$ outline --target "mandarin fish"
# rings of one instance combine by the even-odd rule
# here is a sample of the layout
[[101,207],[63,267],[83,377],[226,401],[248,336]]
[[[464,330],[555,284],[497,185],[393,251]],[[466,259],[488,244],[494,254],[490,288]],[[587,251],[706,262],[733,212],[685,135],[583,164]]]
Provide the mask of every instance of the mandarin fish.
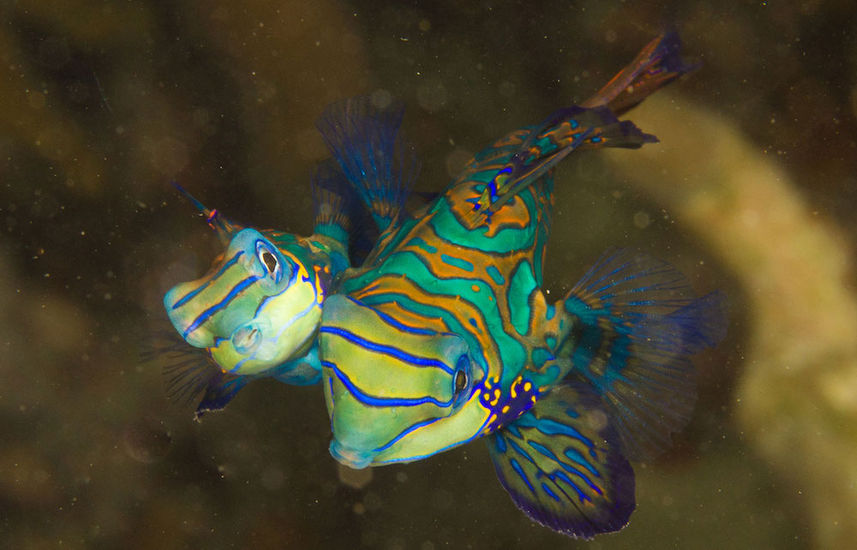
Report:
[[678,36],[670,32],[651,42],[631,63],[586,103],[556,111],[540,125],[517,129],[476,155],[421,218],[403,219],[383,234],[361,268],[346,271],[336,292],[325,303],[319,337],[324,392],[332,430],[331,453],[340,463],[357,468],[415,461],[484,437],[498,477],[516,505],[532,519],[567,535],[584,538],[623,528],[635,507],[634,473],[629,461],[650,458],[670,444],[671,434],[684,427],[694,404],[694,371],[689,356],[716,343],[725,335],[724,298],[716,291],[698,299],[682,274],[664,262],[625,249],[605,253],[562,300],[549,305],[541,288],[545,248],[552,222],[553,167],[572,152],[607,147],[635,148],[657,140],[618,116],[692,68],[680,61]]
[[[363,236],[364,258],[377,234],[396,222],[420,167],[414,153],[399,132],[404,108],[398,101],[379,106],[369,97],[358,97],[330,105],[316,124],[333,157],[320,165],[311,182],[314,207],[314,228],[312,236],[303,237],[276,230],[262,230],[236,224],[216,210],[209,209],[176,185],[204,216],[226,249],[202,278],[176,285],[165,294],[163,302],[169,318],[183,342],[168,347],[177,360],[167,368],[169,394],[190,400],[203,394],[195,415],[223,408],[249,380],[267,376],[292,385],[317,384],[321,378],[316,339],[323,303],[333,280],[359,257],[361,242],[351,237]],[[187,358],[188,345],[203,352]]]

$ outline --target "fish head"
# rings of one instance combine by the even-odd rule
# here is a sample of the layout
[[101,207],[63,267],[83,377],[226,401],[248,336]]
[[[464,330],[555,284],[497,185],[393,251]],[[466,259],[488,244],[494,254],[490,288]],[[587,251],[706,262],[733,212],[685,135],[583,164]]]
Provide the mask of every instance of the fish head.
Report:
[[290,243],[247,227],[236,233],[229,243],[226,252],[216,259],[210,271],[199,279],[178,284],[167,292],[164,298],[164,305],[172,324],[185,341],[194,347],[206,349],[223,371],[241,375],[261,374],[301,355],[312,343],[319,323],[324,290],[319,274],[294,242]]
[[396,318],[402,312],[395,306],[369,305],[346,295],[332,295],[326,301],[319,333],[319,350],[322,366],[324,391],[333,434],[329,452],[341,463],[356,468],[417,460],[462,444],[479,436],[489,416],[479,402],[477,388],[485,370],[476,362],[465,338],[456,334],[431,330],[408,324],[408,319]]

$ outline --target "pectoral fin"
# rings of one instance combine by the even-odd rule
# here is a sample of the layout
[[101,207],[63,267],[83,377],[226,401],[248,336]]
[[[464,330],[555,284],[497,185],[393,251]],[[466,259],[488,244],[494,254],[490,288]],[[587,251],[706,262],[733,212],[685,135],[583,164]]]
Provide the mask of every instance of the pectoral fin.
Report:
[[511,424],[490,436],[488,443],[490,454],[500,481],[518,507],[534,520],[557,531],[577,538],[590,538],[600,533],[619,530],[626,525],[635,505],[633,469],[621,453],[618,439],[609,423],[605,408],[596,394],[583,382],[569,382],[555,388],[534,407]]

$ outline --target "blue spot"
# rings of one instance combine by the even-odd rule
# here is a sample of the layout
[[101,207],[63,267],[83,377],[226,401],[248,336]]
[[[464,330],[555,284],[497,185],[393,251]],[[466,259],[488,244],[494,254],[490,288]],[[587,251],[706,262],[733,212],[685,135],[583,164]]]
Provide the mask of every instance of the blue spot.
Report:
[[538,287],[530,263],[526,261],[522,261],[517,267],[513,275],[507,292],[507,296],[511,318],[511,323],[520,336],[526,334],[529,326],[531,311],[529,304],[529,297],[533,291]]
[[560,502],[560,498],[543,482],[541,484],[542,489],[551,497],[555,500],[555,501]]
[[576,492],[580,501],[582,502],[591,500],[588,496],[584,494],[581,490],[563,471],[558,471],[553,474],[553,476],[563,481]]
[[547,308],[546,315],[546,319],[548,320],[552,320],[556,313],[556,309],[554,305],[548,305]]
[[492,265],[486,268],[486,271],[496,285],[505,285],[505,279],[496,267]]
[[524,472],[522,468],[515,458],[510,459],[510,463],[515,472],[516,472],[525,483],[532,493],[535,494],[535,490],[531,483]]
[[536,348],[532,353],[533,363],[536,369],[541,369],[547,361],[551,360],[555,358],[549,350],[545,348]]
[[445,263],[466,271],[472,272],[474,268],[473,264],[463,259],[450,256],[446,254],[441,254],[441,260]]
[[415,246],[431,254],[437,253],[437,248],[426,243],[426,241],[419,237],[413,237],[405,246]]

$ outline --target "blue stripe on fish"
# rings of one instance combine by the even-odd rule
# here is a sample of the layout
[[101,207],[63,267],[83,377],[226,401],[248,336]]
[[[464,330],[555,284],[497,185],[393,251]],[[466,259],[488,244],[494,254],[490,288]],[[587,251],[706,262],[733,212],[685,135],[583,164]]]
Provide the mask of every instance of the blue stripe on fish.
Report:
[[434,417],[436,418],[431,418],[424,421],[413,424],[401,432],[384,445],[375,449],[375,452],[380,452],[385,450],[410,433],[418,429],[436,422],[443,417]]
[[367,304],[349,296],[345,296],[350,300],[356,304],[370,309],[386,323],[401,331],[412,334],[433,336],[439,334],[438,332],[430,329],[409,326],[402,323],[390,316]]
[[264,277],[255,275],[246,278],[237,283],[233,288],[221,301],[202,312],[187,329],[183,332],[182,337],[186,339],[188,335],[197,329],[206,321],[234,299],[244,290],[260,279]]
[[338,379],[346,387],[353,397],[366,404],[371,406],[388,407],[393,407],[400,406],[405,407],[416,406],[426,404],[432,404],[443,408],[451,406],[455,398],[445,402],[429,396],[417,398],[390,398],[373,396],[365,393],[359,388],[343,373],[338,368],[335,364],[325,361],[320,361],[323,367],[332,369]]
[[244,251],[240,250],[227,262],[221,267],[213,277],[197,288],[191,291],[174,303],[171,309],[176,309],[182,306],[201,292],[210,285],[213,281],[217,279],[230,267],[236,263],[239,258],[243,255]]
[[337,327],[325,327],[320,328],[320,332],[325,333],[334,334],[341,337],[366,349],[394,357],[400,361],[418,366],[439,368],[452,375],[455,370],[439,360],[421,357],[410,354],[392,346],[376,343],[359,336],[350,331],[345,330]]

